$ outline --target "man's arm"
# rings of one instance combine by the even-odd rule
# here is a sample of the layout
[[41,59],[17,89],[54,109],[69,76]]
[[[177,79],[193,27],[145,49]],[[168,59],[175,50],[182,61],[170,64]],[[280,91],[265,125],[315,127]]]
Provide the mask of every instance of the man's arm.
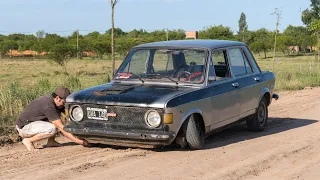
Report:
[[89,144],[85,141],[77,138],[75,136],[70,133],[67,132],[63,130],[64,126],[62,123],[63,122],[59,119],[57,120],[51,121],[55,126],[57,129],[61,131],[64,136],[68,138],[72,141],[78,144],[86,146]]

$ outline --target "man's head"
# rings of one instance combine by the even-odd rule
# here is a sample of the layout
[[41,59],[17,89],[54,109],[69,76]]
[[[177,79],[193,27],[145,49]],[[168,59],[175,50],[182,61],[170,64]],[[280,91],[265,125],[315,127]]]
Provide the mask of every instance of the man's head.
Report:
[[55,103],[57,107],[61,107],[64,106],[67,96],[70,95],[70,91],[66,88],[62,87],[57,87],[59,88],[56,88],[55,92],[52,93],[52,96]]

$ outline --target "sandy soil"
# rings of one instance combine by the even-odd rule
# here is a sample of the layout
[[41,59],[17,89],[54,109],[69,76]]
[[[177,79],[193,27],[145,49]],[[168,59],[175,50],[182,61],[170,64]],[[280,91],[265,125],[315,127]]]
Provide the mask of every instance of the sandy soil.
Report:
[[260,133],[248,132],[243,125],[238,125],[209,137],[203,150],[193,151],[170,148],[151,150],[124,148],[117,148],[108,146],[87,148],[69,143],[65,138],[59,139],[65,146],[57,148],[44,148],[37,152],[27,152],[21,143],[0,148],[0,179],[96,179],[213,179],[225,180],[234,179],[320,179],[320,88],[281,93],[280,99],[274,102],[269,108],[269,126],[267,130]]

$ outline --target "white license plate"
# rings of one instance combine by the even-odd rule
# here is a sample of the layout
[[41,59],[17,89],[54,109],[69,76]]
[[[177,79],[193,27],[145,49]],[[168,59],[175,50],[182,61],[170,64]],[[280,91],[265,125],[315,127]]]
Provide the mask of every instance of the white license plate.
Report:
[[95,108],[87,107],[87,115],[88,119],[104,120],[108,120],[107,111],[107,109]]

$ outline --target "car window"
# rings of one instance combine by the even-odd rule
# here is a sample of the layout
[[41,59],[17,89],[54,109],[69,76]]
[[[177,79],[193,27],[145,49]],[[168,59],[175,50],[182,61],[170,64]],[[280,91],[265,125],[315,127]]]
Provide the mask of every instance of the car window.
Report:
[[228,64],[226,52],[225,50],[215,50],[214,52],[213,50],[209,70],[209,80],[217,80],[217,81],[220,80],[230,77],[229,65]]
[[130,72],[135,73],[144,72],[145,70],[145,66],[141,66],[141,64],[146,64],[147,60],[148,62],[149,55],[149,51],[147,50],[140,50],[136,52],[135,52],[131,58],[131,60],[129,64],[125,69],[123,72]]
[[156,50],[154,55],[153,64],[154,72],[165,72],[172,71],[173,69],[173,65],[172,56],[170,55],[165,51]]
[[250,50],[246,47],[243,48],[246,55],[248,59],[248,60],[250,63],[253,70],[253,72],[261,72],[261,71],[252,54]]
[[242,51],[244,60],[245,61],[246,73],[253,73],[253,70],[250,64],[246,55],[244,51]]
[[186,51],[185,53],[184,51],[185,60],[187,65],[194,65],[194,63],[197,65],[203,65],[203,62],[204,64],[206,58],[206,54],[201,51]]
[[231,48],[233,49],[229,49],[229,57],[231,65],[231,69],[235,77],[236,76],[242,75],[247,73],[245,62],[243,57],[244,57],[241,49],[239,48]]
[[141,79],[142,78],[144,82],[150,81],[157,82],[171,82],[176,84],[180,82],[187,83],[198,84],[203,83],[205,74],[205,63],[207,58],[208,52],[202,49],[182,49],[146,48],[138,50],[131,51],[129,55],[124,62],[120,67],[116,74],[114,79],[119,79],[128,81],[133,80]]

